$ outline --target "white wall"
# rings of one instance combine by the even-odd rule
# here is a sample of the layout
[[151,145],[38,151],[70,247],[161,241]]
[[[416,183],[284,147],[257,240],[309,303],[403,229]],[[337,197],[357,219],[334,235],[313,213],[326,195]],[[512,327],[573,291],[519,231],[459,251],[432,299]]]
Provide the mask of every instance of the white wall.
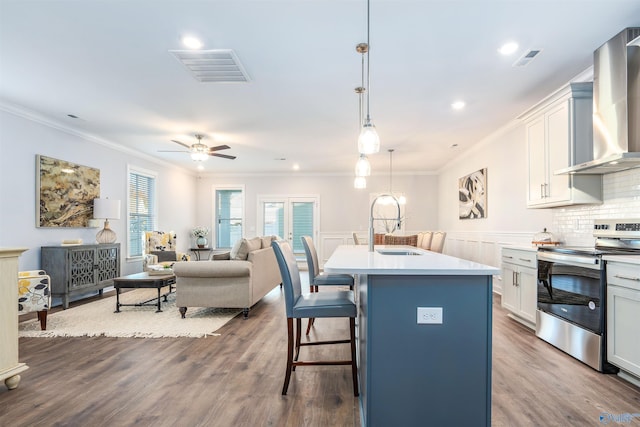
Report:
[[160,164],[147,158],[118,150],[84,136],[80,133],[34,116],[29,116],[0,110],[0,217],[0,247],[25,247],[30,248],[20,258],[20,270],[40,269],[40,246],[60,244],[63,239],[81,238],[86,243],[93,243],[99,229],[87,228],[36,228],[36,155],[39,154],[99,169],[101,196],[122,200],[121,220],[111,220],[111,227],[117,234],[123,252],[121,268],[123,275],[142,270],[140,259],[133,262],[126,262],[126,236],[127,164],[158,172],[158,230],[175,230],[178,235],[179,250],[188,251],[189,244],[188,233],[195,221],[195,177],[179,169]]

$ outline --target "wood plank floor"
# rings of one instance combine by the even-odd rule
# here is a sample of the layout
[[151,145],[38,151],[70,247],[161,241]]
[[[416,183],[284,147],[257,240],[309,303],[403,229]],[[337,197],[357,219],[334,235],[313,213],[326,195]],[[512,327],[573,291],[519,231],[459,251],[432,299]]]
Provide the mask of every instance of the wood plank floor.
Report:
[[[254,307],[248,320],[237,317],[220,330],[221,336],[202,339],[68,338],[20,338],[20,359],[31,367],[23,373],[20,387],[11,391],[0,385],[0,426],[343,426],[359,426],[358,401],[353,397],[349,367],[301,367],[293,374],[288,396],[280,396],[285,365],[286,327],[281,290],[276,288]],[[500,306],[500,296],[494,296],[492,426],[577,426],[600,425],[599,414],[640,413],[640,389],[614,376],[600,374],[535,337],[533,332],[508,318]],[[323,319],[317,321],[312,334],[323,339],[348,336],[348,323],[343,320]],[[348,346],[329,346],[329,348],[304,348],[306,354],[322,355],[348,357]],[[629,424],[640,425],[639,418]],[[464,410],[464,402],[460,402],[460,410]]]

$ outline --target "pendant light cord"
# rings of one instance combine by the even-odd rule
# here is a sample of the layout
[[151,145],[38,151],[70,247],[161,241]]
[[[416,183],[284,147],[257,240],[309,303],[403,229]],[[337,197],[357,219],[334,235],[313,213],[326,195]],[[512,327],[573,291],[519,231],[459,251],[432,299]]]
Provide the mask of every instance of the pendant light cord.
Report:
[[390,195],[393,195],[392,190],[392,154],[394,150],[393,149],[389,149],[390,157],[390,176],[389,180],[390,182],[390,186],[389,191]]
[[371,46],[370,41],[370,0],[367,0],[367,43],[368,47],[367,54],[367,89],[366,87],[367,95],[366,93],[367,101],[367,122],[371,121],[370,120],[370,101],[369,103],[370,97],[370,50]]

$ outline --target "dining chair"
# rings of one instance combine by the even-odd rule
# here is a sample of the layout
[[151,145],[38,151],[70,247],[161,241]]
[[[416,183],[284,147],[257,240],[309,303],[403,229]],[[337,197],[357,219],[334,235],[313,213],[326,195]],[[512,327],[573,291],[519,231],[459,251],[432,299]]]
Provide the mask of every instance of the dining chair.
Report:
[[445,241],[446,233],[447,232],[437,231],[433,233],[430,250],[434,252],[442,253]]
[[422,233],[422,239],[419,238],[419,242],[418,246],[423,249],[428,250],[432,249],[431,248],[433,233],[432,231],[427,231]]
[[[286,374],[282,391],[282,395],[286,395],[290,381],[291,375],[297,366],[322,365],[351,365],[354,396],[359,396],[357,373],[355,331],[355,319],[357,312],[353,290],[339,290],[307,294],[303,294],[301,290],[301,279],[296,259],[288,242],[284,241],[273,241],[272,245],[282,277],[287,323],[288,338]],[[301,342],[301,318],[349,318],[350,339],[325,341]],[[299,361],[300,346],[315,345],[343,344],[350,343],[351,360],[337,360]],[[294,339],[294,318],[295,320],[295,342]]]
[[[319,292],[319,286],[348,286],[353,291],[354,280],[353,276],[346,274],[328,274],[319,271],[319,266],[317,252],[310,236],[301,236],[307,262],[310,288],[310,292]],[[310,318],[305,335],[308,335],[314,323],[314,318]]]

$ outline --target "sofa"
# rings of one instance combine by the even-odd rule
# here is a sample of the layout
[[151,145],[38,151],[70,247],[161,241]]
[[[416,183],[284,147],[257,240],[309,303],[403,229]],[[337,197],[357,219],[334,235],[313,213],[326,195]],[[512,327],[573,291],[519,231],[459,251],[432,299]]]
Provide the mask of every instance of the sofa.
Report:
[[245,320],[251,307],[275,287],[282,283],[280,272],[271,244],[276,236],[266,236],[239,240],[229,254],[229,260],[212,259],[205,261],[179,262],[174,264],[173,269],[176,279],[176,303],[183,319],[189,307],[242,308]]

